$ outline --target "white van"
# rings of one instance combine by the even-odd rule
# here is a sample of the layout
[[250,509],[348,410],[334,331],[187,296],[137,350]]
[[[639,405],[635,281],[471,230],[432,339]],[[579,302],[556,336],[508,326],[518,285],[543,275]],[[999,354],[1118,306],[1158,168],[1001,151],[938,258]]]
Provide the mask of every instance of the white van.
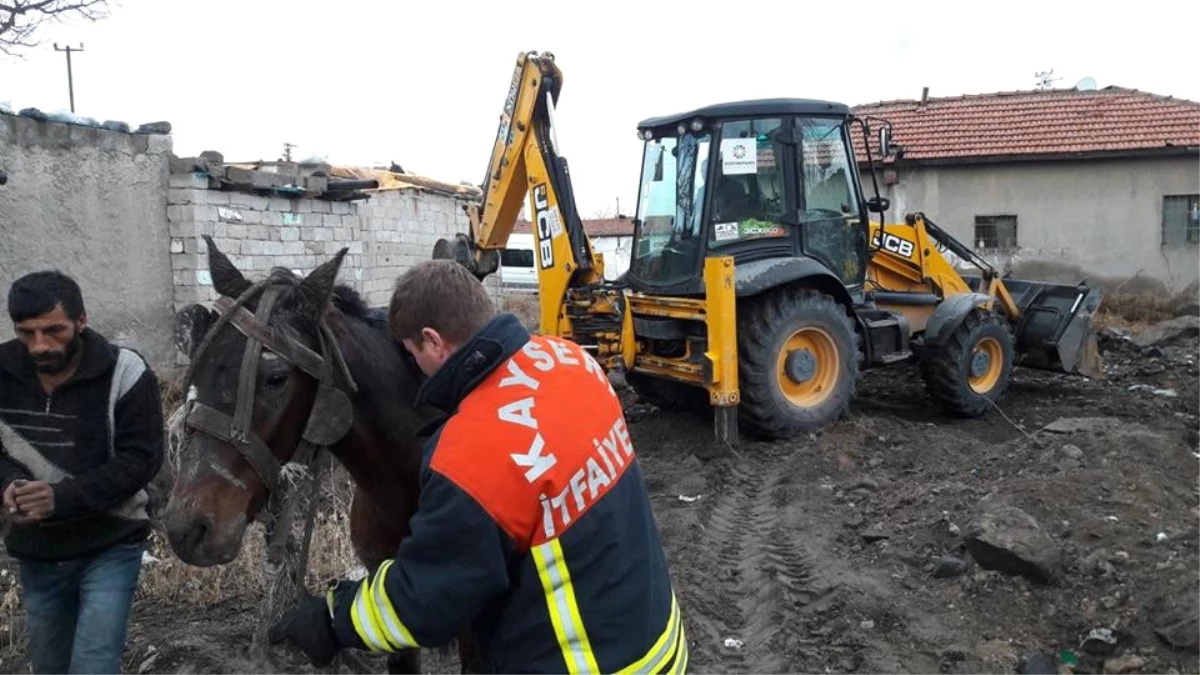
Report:
[[501,257],[500,276],[503,289],[514,291],[536,293],[538,289],[538,283],[534,245],[534,238],[532,233],[513,233],[509,235],[507,248],[501,250]]

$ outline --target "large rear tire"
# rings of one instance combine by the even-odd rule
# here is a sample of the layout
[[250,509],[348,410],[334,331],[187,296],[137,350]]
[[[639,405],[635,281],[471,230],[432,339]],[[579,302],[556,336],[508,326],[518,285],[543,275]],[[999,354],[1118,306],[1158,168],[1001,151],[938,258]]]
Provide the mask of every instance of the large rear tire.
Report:
[[848,410],[859,372],[858,335],[845,308],[831,297],[812,289],[779,289],[752,300],[738,312],[739,356],[740,426],[751,434],[771,439],[787,438],[821,429],[841,418]]
[[977,417],[988,411],[1007,389],[1010,381],[1014,357],[1013,337],[998,315],[981,310],[975,310],[970,313],[950,338],[942,346],[930,348],[921,360],[922,373],[928,393],[944,410],[953,415],[964,417]]

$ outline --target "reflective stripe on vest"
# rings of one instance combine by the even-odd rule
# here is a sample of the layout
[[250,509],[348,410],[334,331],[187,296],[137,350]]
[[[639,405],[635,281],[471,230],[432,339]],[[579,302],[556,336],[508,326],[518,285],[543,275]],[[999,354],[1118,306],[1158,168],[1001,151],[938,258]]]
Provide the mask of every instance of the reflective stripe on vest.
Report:
[[393,652],[399,649],[419,647],[409,630],[399,618],[387,595],[384,583],[387,572],[394,561],[389,559],[382,563],[375,574],[364,579],[358,589],[351,611],[352,622],[356,632],[371,651]]
[[555,538],[530,550],[543,587],[551,621],[569,673],[594,673],[599,671],[578,607],[571,579],[559,540]]
[[[616,672],[623,674],[634,673],[685,673],[687,658],[687,649],[686,638],[677,601],[672,592],[671,612],[665,629],[645,655],[629,666]],[[665,670],[666,666],[671,666],[670,670]]]

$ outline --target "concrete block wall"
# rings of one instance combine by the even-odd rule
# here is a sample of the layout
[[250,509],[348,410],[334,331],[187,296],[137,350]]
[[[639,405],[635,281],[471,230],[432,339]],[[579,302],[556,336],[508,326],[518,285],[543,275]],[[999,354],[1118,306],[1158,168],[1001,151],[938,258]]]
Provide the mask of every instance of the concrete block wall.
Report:
[[171,176],[167,211],[176,310],[195,302],[207,303],[217,298],[208,269],[207,250],[203,235],[212,236],[215,244],[249,278],[263,278],[274,266],[283,266],[304,276],[344,247],[349,248],[338,279],[362,293],[361,281],[364,276],[360,220],[355,203],[302,198],[268,197],[246,193],[208,189],[208,179],[201,174],[176,174]]
[[[362,293],[371,306],[387,306],[397,276],[416,263],[431,258],[435,243],[440,238],[452,239],[456,233],[468,233],[469,224],[460,199],[412,190],[378,192],[368,201],[357,206],[362,225],[361,236],[364,257],[363,284]],[[485,285],[494,298],[498,297],[500,287],[498,275],[492,275],[485,280]]]
[[[212,236],[217,247],[249,278],[262,278],[275,266],[283,266],[305,276],[343,247],[349,248],[338,279],[358,291],[370,306],[387,306],[397,276],[417,262],[430,259],[436,239],[469,230],[461,199],[415,190],[373,192],[369,200],[348,202],[306,198],[266,197],[248,193],[209,189],[209,179],[202,173],[171,175],[167,209],[175,311],[191,303],[209,304],[217,298],[208,269],[207,250],[203,235]],[[500,289],[498,274],[484,282],[494,299],[499,299]]]

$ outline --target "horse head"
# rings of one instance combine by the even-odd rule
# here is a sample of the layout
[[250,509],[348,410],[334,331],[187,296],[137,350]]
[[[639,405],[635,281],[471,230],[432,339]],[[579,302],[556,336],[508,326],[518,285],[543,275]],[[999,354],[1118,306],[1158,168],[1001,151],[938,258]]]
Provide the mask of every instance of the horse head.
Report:
[[347,248],[303,278],[279,267],[257,284],[248,280],[206,236],[212,285],[221,296],[213,310],[194,303],[176,314],[176,344],[190,359],[184,401],[179,417],[178,471],[164,516],[164,524],[173,552],[186,563],[199,566],[226,564],[237,556],[245,530],[290,473],[288,463],[304,464],[316,447],[334,445],[348,433],[354,414],[350,399],[356,386],[328,324],[339,317],[331,308],[336,278]]

